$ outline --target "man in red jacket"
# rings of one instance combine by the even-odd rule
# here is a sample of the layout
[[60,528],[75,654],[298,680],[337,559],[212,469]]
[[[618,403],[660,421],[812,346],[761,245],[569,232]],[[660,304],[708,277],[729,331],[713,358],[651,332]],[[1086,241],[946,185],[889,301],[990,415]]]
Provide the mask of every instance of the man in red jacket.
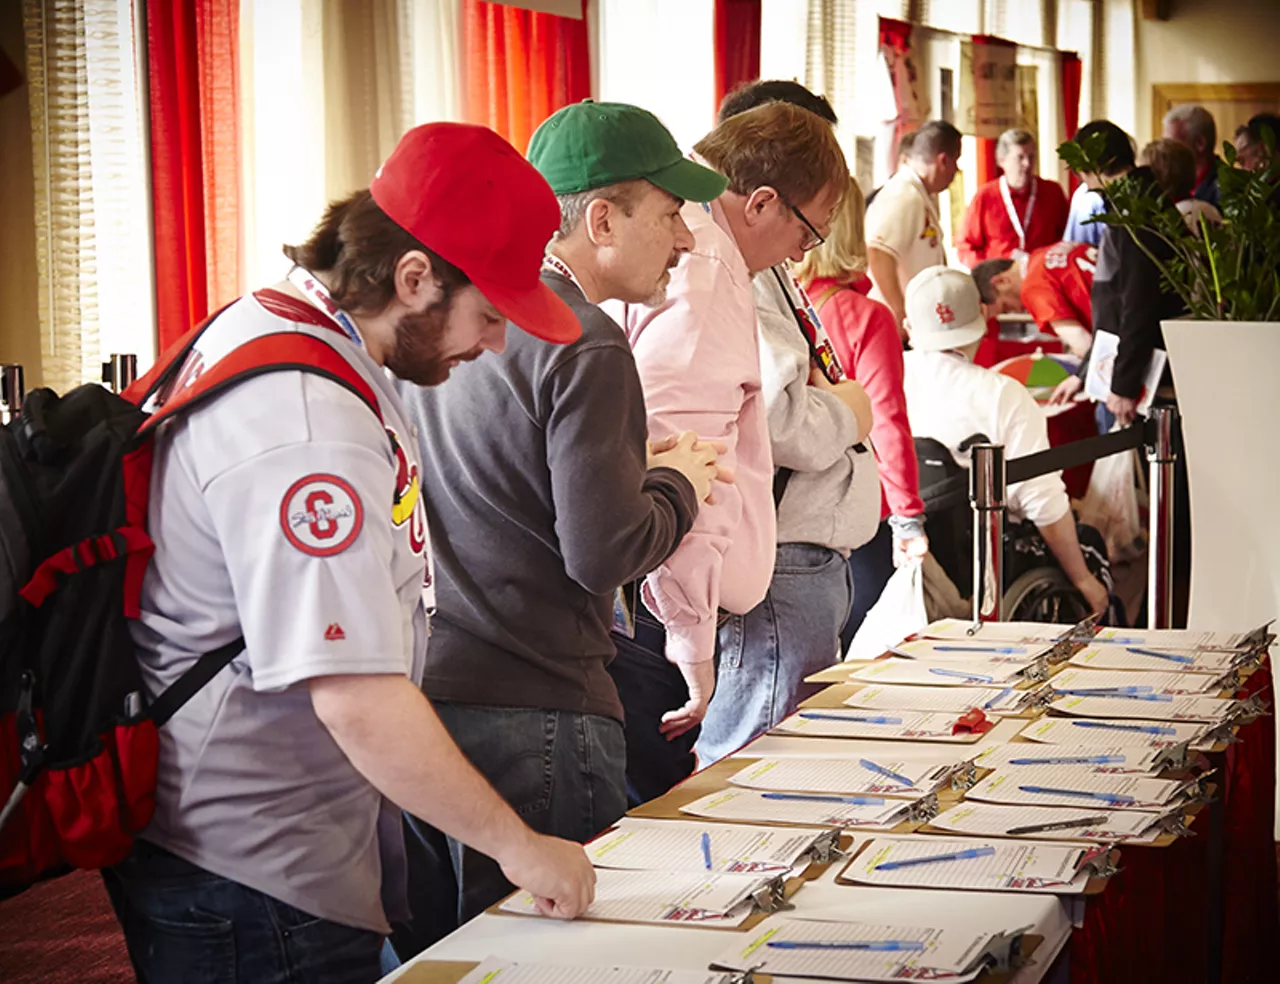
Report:
[[956,244],[961,263],[971,269],[984,260],[1020,256],[1061,240],[1069,212],[1066,197],[1059,184],[1036,175],[1036,146],[1032,135],[1025,130],[1009,129],[1000,135],[997,145],[997,163],[1003,173],[1001,177],[978,188],[967,210],[962,233]]
[[1068,351],[1083,358],[1092,344],[1092,312],[1091,295],[1098,248],[1088,244],[1064,241],[1034,251],[1017,259],[989,259],[975,266],[972,273],[989,316],[1024,311],[1033,318],[1041,330],[1060,337]]

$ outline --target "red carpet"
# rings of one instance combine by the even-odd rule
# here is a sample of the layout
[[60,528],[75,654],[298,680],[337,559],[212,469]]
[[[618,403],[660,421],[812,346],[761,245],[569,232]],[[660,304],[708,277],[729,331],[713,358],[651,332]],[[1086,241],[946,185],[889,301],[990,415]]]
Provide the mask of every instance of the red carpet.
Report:
[[135,981],[123,939],[98,873],[80,871],[35,887],[20,895],[0,903],[0,981],[8,984],[131,984]]

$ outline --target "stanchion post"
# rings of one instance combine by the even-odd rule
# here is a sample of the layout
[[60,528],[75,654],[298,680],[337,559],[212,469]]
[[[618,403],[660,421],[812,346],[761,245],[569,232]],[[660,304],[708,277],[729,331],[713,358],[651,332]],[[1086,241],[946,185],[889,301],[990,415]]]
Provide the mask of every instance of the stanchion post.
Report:
[[974,444],[972,448],[970,476],[971,502],[974,514],[973,542],[973,591],[974,621],[1002,621],[1004,617],[1003,602],[1003,547],[1006,487],[1004,446],[988,444]]
[[1149,526],[1148,627],[1155,629],[1171,628],[1173,619],[1173,565],[1175,496],[1174,479],[1176,453],[1175,436],[1178,416],[1175,407],[1151,407],[1148,419],[1149,439],[1147,450],[1150,501]]
[[114,393],[119,394],[137,379],[137,356],[133,354],[120,354],[114,353],[109,356],[109,361],[102,363],[102,382],[108,386]]
[[22,403],[25,395],[23,366],[19,364],[0,364],[0,425],[5,425],[20,415]]

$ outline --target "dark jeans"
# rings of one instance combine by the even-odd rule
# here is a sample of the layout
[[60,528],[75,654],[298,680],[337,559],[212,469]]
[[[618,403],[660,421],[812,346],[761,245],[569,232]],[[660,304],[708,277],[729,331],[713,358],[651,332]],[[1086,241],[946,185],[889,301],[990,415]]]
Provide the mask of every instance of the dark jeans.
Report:
[[141,984],[371,984],[381,977],[379,954],[384,940],[380,934],[323,920],[238,883],[199,868],[154,845],[138,841],[131,857],[116,867],[102,870],[104,882],[125,936],[136,975]]
[[893,536],[888,521],[883,520],[873,538],[861,547],[851,552],[848,561],[853,583],[853,601],[849,616],[841,632],[842,654],[846,651],[869,611],[878,600],[894,571],[893,558]]
[[613,634],[617,655],[609,668],[625,710],[626,766],[626,787],[628,803],[634,806],[660,796],[694,772],[698,763],[693,749],[700,733],[698,726],[669,742],[658,730],[663,715],[684,705],[689,699],[688,690],[681,672],[665,658],[666,633],[659,621],[641,604],[635,614],[635,636],[633,640],[617,633]]
[[[585,843],[620,818],[626,810],[624,737],[621,724],[612,718],[563,711],[471,705],[439,701],[433,705],[460,749],[530,827],[539,832]],[[420,819],[406,814],[406,846],[409,863],[410,924],[395,924],[392,940],[398,955],[406,960],[509,894],[513,890],[496,861],[444,835]]]

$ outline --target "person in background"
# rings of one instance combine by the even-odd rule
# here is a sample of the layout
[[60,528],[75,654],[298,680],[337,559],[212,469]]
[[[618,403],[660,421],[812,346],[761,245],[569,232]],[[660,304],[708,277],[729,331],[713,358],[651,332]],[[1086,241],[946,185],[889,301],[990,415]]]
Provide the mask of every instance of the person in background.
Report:
[[[1274,114],[1262,113],[1254,116],[1244,125],[1238,128],[1235,134],[1235,144],[1238,166],[1250,170],[1258,170],[1268,165],[1272,158],[1275,148],[1280,147],[1280,117]],[[1267,133],[1270,133],[1272,152],[1267,149]]]
[[1092,312],[1091,293],[1097,258],[1097,248],[1087,244],[1064,241],[1016,259],[993,259],[985,261],[974,268],[972,274],[989,316],[1026,311],[1033,318],[1041,331],[1058,336],[1068,352],[1083,358],[1092,346]]
[[1183,142],[1168,137],[1149,142],[1140,152],[1139,163],[1150,168],[1158,185],[1167,199],[1177,208],[1189,230],[1197,236],[1202,235],[1201,218],[1210,225],[1220,224],[1224,219],[1214,203],[1191,196],[1196,187],[1196,162],[1191,149]]
[[871,437],[878,464],[881,489],[880,524],[874,539],[849,553],[849,564],[853,585],[853,605],[840,635],[845,649],[871,607],[875,604],[896,566],[908,558],[921,557],[929,550],[924,528],[924,505],[920,498],[918,464],[903,391],[903,355],[900,337],[891,312],[885,305],[862,295],[851,286],[866,274],[867,252],[864,229],[865,208],[857,181],[851,176],[827,241],[808,253],[795,272],[813,303],[845,371],[862,384],[870,399],[874,422]]
[[1203,106],[1189,104],[1172,107],[1163,118],[1163,138],[1177,141],[1188,147],[1193,155],[1194,172],[1192,198],[1212,204],[1215,208],[1219,205],[1218,167],[1223,163],[1216,153],[1216,125],[1213,117]]
[[1009,129],[1002,133],[997,141],[996,157],[1002,176],[978,188],[966,212],[962,232],[956,243],[960,261],[970,269],[987,259],[1024,256],[1035,249],[1060,242],[1066,224],[1068,211],[1066,196],[1059,185],[1036,174],[1036,144],[1031,134],[1025,130]]
[[1109,120],[1099,120],[1087,123],[1077,131],[1074,142],[1081,144],[1089,137],[1100,134],[1103,140],[1100,162],[1102,169],[1101,173],[1081,175],[1082,182],[1073,195],[1064,240],[1085,243],[1096,246],[1100,244],[1105,223],[1088,221],[1105,209],[1105,201],[1099,190],[1105,183],[1131,171],[1135,165],[1134,144],[1128,134]]
[[675,553],[645,579],[629,630],[614,632],[618,655],[610,667],[626,712],[628,795],[633,804],[651,799],[687,776],[697,764],[692,749],[715,684],[715,658],[721,610],[743,616],[764,600],[773,574],[776,526],[772,491],[774,470],[761,377],[758,325],[751,278],[788,258],[801,260],[806,248],[823,237],[844,188],[848,168],[831,126],[815,114],[785,102],[772,102],[724,120],[694,147],[699,158],[729,179],[728,189],[710,205],[687,204],[681,212],[696,242],[673,271],[665,302],[656,306],[617,305],[616,318],[629,335],[644,390],[651,440],[690,430],[727,445],[719,463],[735,472],[735,485],[719,485]]
[[[759,327],[761,379],[775,471],[774,500],[777,511],[777,544],[773,577],[766,597],[746,615],[732,615],[720,628],[717,683],[695,750],[702,766],[721,759],[787,717],[815,689],[804,678],[838,661],[840,632],[850,608],[852,590],[845,556],[869,536],[868,512],[879,504],[857,500],[854,470],[875,467],[870,454],[856,449],[871,430],[872,407],[861,385],[851,378],[830,382],[813,364],[811,352],[821,328],[808,301],[784,262],[752,278]],[[733,106],[720,108],[722,122],[728,109],[747,110],[753,95],[760,105],[774,98],[805,108],[833,127],[837,119],[825,100],[794,82],[760,82],[735,92]],[[805,246],[820,246],[822,239],[814,235]],[[802,325],[796,312],[806,312]]]
[[[909,157],[916,135],[916,131],[907,131],[900,137],[897,148],[895,174],[905,166]],[[865,203],[868,209],[885,185],[881,185],[872,190],[866,197]],[[866,293],[866,290],[860,292]]]
[[[456,743],[506,800],[536,831],[584,842],[626,812],[624,711],[607,668],[615,653],[611,633],[617,589],[661,564],[688,532],[715,476],[715,450],[686,433],[671,448],[646,448],[647,423],[641,385],[626,335],[596,304],[605,299],[652,301],[664,293],[670,269],[694,242],[679,212],[684,201],[710,201],[725,189],[725,178],[687,159],[657,117],[632,105],[586,102],[560,109],[536,130],[527,155],[559,198],[560,226],[548,247],[540,281],[572,310],[583,330],[577,342],[558,346],[512,330],[504,353],[457,368],[453,386],[435,388],[399,386],[422,446],[422,486],[436,539],[437,607],[422,686]],[[414,953],[508,894],[512,888],[498,866],[452,837],[442,852],[437,832],[409,816],[409,833],[424,840],[423,850],[450,859],[411,867],[411,900],[419,916],[395,937],[396,946]],[[455,884],[457,905],[450,921],[440,901]]]
[[896,325],[900,326],[904,315],[904,289],[916,273],[930,266],[946,264],[946,258],[935,196],[950,185],[956,174],[961,150],[961,133],[945,121],[934,120],[927,123],[917,132],[906,162],[885,186],[866,216],[869,273],[873,286],[870,296],[885,303],[893,313]]
[[[912,350],[906,353],[904,386],[912,435],[935,439],[950,450],[958,463],[968,467],[968,459],[959,446],[977,434],[983,434],[994,444],[1003,445],[1007,458],[1014,459],[1050,448],[1046,417],[1027,389],[1016,379],[971,363],[987,327],[974,278],[964,272],[936,266],[920,273],[907,289],[907,326]],[[1066,575],[1096,614],[1107,611],[1108,590],[1089,570],[1081,549],[1071,506],[1060,472],[1052,472],[1009,486],[1007,504],[1013,518],[1033,521]]]

